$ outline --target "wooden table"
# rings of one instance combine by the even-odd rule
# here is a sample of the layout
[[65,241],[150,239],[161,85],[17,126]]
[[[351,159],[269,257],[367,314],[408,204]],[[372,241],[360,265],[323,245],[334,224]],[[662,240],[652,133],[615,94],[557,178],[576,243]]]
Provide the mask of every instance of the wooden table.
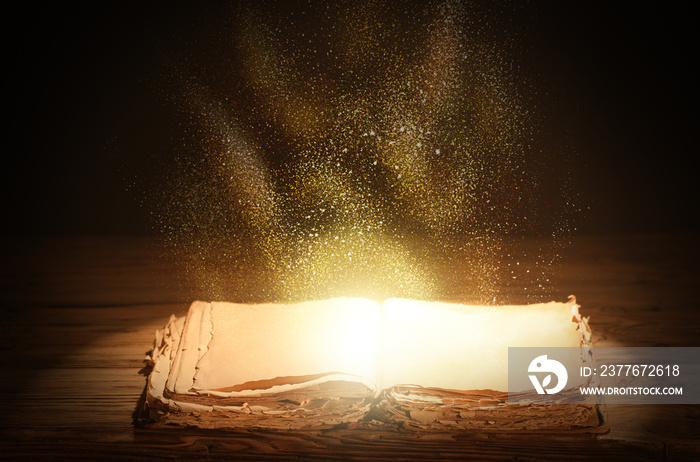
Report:
[[[340,459],[401,460],[422,459],[463,460],[469,458],[495,460],[700,460],[700,405],[607,405],[610,433],[598,436],[583,435],[471,433],[429,434],[351,428],[304,432],[247,431],[221,432],[186,429],[138,428],[132,422],[145,386],[144,358],[151,346],[155,330],[162,327],[171,314],[183,315],[197,290],[173,279],[173,267],[156,257],[147,237],[33,238],[5,238],[2,243],[2,353],[0,447],[2,457],[36,460],[49,457],[73,460],[138,459],[211,459],[336,460]],[[700,308],[694,292],[699,281],[696,263],[700,255],[697,234],[638,236],[578,237],[566,248],[551,299],[565,300],[570,291],[576,294],[584,314],[590,316],[596,346],[700,346]]]

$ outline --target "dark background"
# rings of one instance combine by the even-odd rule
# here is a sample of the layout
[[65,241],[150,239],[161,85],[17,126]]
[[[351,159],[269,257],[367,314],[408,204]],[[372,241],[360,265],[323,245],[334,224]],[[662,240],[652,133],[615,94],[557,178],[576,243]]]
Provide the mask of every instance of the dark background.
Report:
[[[157,63],[163,53],[177,46],[182,31],[201,17],[201,9],[174,2],[141,1],[94,2],[78,7],[56,2],[39,7],[33,2],[3,2],[0,7],[3,40],[4,142],[0,170],[2,226],[0,280],[2,324],[0,394],[7,444],[1,447],[3,454],[40,458],[60,453],[78,460],[100,453],[129,457],[199,457],[247,448],[250,453],[295,447],[290,435],[255,434],[215,436],[190,433],[170,439],[161,432],[135,433],[129,416],[143,388],[143,377],[137,373],[155,328],[160,328],[171,313],[184,314],[189,301],[202,298],[198,287],[175,278],[173,266],[150,260],[136,238],[72,239],[72,235],[138,235],[152,232],[148,225],[149,206],[137,186],[155,178],[158,158],[166,158],[176,119],[157,93]],[[697,236],[628,236],[632,233],[698,232],[696,169],[698,118],[697,26],[695,16],[677,1],[651,6],[637,1],[634,7],[612,6],[602,1],[522,1],[514,2],[525,47],[519,61],[538,80],[553,150],[567,152],[583,205],[591,210],[575,218],[581,234],[623,234],[582,240],[567,255],[572,262],[546,291],[547,298],[563,300],[574,289],[599,339],[616,344],[639,346],[698,346],[696,286],[698,253]],[[460,437],[456,446],[437,441],[431,447],[441,454],[505,454],[538,456],[577,453],[629,460],[673,458],[696,453],[697,406],[665,406],[618,410],[613,431],[608,437],[573,446],[573,439],[531,438],[519,443],[510,437],[476,436],[474,441]],[[348,457],[393,453],[399,445],[405,455],[426,454],[426,439],[414,444],[395,439],[396,432],[367,444],[343,432],[337,445]],[[303,444],[318,458],[323,445],[304,438]],[[17,236],[68,235],[68,239],[13,239]],[[513,284],[502,297],[522,297],[521,289]],[[263,292],[248,291],[247,296],[264,296]],[[461,274],[451,267],[449,277]]]
[[[200,14],[197,8],[165,2],[104,2],[79,8],[61,3],[40,7],[2,4],[4,45],[5,141],[2,169],[2,232],[6,235],[101,234],[148,234],[148,208],[135,185],[153,174],[152,158],[162,150],[171,135],[173,120],[153,89],[153,64],[162,52],[177,42],[175,37]],[[586,212],[576,225],[580,233],[686,232],[698,230],[696,172],[698,114],[697,28],[690,13],[679,3],[637,4],[633,7],[612,6],[605,2],[523,2],[517,7],[526,46],[521,58],[542,87],[553,145],[562,146],[573,155],[571,165]]]

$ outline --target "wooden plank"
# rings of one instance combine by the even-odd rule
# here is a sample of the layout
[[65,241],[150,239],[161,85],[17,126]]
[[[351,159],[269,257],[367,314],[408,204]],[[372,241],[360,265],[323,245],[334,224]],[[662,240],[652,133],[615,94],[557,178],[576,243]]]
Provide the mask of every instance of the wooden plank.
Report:
[[232,431],[224,432],[193,430],[122,430],[79,428],[50,432],[39,428],[29,431],[11,430],[8,434],[15,442],[2,447],[5,455],[30,457],[42,453],[60,453],[63,457],[82,458],[95,453],[116,458],[161,458],[263,460],[442,460],[563,460],[602,460],[641,461],[664,460],[665,446],[659,443],[631,443],[622,441],[559,437],[549,435],[489,436],[479,435],[445,436],[439,437],[397,433],[375,433],[350,429],[313,432]]
[[[167,288],[175,279],[172,266],[155,261],[147,239],[130,238],[63,239],[4,241],[0,247],[6,264],[0,273],[0,287],[7,296],[0,306],[4,320],[0,337],[1,395],[0,447],[5,457],[32,460],[60,452],[67,459],[139,459],[161,458],[224,459],[232,455],[241,460],[328,460],[451,459],[530,460],[592,459],[611,460],[695,460],[700,450],[700,406],[607,406],[611,432],[596,438],[574,438],[561,435],[512,435],[464,433],[421,434],[348,428],[319,432],[236,431],[223,433],[188,429],[135,429],[132,420],[145,384],[142,360],[152,343],[154,331],[164,325],[171,313],[183,315],[195,291],[187,283],[174,292]],[[564,300],[571,291],[577,295],[584,314],[591,317],[595,344],[602,346],[700,346],[699,307],[694,295],[698,280],[695,264],[699,256],[697,235],[582,238],[561,256],[567,259],[551,282],[559,291],[550,297]],[[511,298],[518,303],[517,287],[510,287]]]

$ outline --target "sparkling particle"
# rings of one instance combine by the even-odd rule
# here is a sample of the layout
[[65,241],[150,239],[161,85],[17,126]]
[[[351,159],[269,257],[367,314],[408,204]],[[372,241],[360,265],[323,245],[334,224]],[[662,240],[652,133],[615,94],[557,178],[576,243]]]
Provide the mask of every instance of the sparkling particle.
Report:
[[[417,7],[393,8],[389,3],[373,2],[368,6],[349,2],[302,14],[293,8],[231,7],[199,35],[178,49],[181,64],[173,70],[173,94],[182,110],[178,148],[163,175],[154,216],[167,246],[204,298],[237,301],[299,300],[344,295],[426,298],[465,298],[485,302],[500,299],[518,283],[543,293],[550,288],[552,257],[539,244],[527,250],[519,236],[566,236],[571,219],[554,210],[575,208],[575,195],[564,187],[561,205],[540,201],[543,189],[559,187],[537,145],[536,111],[526,95],[534,93],[510,60],[517,48],[517,33],[504,29],[503,11],[485,12],[470,3],[446,0],[426,9]],[[539,266],[537,274],[519,264],[518,255],[528,252]]]

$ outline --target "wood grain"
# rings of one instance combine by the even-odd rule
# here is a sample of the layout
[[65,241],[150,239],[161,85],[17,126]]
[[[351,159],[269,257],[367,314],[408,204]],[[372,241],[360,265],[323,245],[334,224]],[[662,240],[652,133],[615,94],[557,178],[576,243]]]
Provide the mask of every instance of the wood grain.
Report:
[[[257,460],[414,460],[421,459],[462,460],[472,458],[483,460],[700,460],[700,406],[652,405],[607,405],[610,432],[604,435],[456,433],[430,433],[354,427],[308,432],[287,432],[256,430],[219,432],[190,429],[153,429],[134,426],[133,421],[145,384],[143,360],[152,343],[155,330],[163,326],[171,314],[182,315],[197,292],[192,284],[177,278],[173,267],[154,256],[155,249],[146,238],[95,237],[89,238],[4,239],[0,248],[3,260],[0,276],[2,325],[0,366],[1,452],[4,458],[33,460],[51,458],[78,460],[224,459]],[[552,299],[565,300],[568,293],[576,293],[584,314],[591,317],[594,344],[602,346],[700,346],[700,308],[693,294],[697,286],[698,235],[660,236],[579,237],[562,254],[562,262],[553,284]],[[515,290],[510,297],[518,302]]]

